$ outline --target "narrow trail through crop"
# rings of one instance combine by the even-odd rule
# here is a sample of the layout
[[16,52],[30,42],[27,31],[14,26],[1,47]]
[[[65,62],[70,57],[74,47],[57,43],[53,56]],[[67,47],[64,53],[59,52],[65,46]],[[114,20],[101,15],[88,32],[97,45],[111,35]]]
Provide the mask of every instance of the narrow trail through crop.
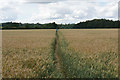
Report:
[[56,32],[55,45],[55,53],[54,54],[56,65],[57,70],[64,76],[62,77],[66,77],[65,74],[65,72],[62,68],[61,60],[59,55],[60,53],[58,51],[58,38],[59,40],[58,32]]

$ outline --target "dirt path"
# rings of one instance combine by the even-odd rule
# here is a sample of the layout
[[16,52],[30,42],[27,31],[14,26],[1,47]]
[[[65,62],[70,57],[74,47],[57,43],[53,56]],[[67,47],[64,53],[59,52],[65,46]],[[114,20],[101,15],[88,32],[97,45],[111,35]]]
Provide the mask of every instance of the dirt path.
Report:
[[65,73],[63,69],[62,68],[61,60],[59,55],[58,48],[58,37],[59,39],[58,34],[56,31],[56,38],[55,42],[56,40],[55,50],[54,57],[55,55],[56,68],[57,68],[59,72],[63,74],[63,77],[65,77]]

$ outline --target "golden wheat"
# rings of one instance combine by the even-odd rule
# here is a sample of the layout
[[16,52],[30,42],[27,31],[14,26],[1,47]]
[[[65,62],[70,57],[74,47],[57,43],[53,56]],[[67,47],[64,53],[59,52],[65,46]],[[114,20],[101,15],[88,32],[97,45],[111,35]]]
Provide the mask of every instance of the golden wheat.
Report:
[[51,58],[50,50],[52,49],[50,47],[51,41],[55,36],[55,30],[49,30],[45,29],[47,30],[4,30],[2,31],[3,35],[2,39],[3,43],[2,58],[2,66],[3,64],[2,70],[2,74],[3,78],[25,78],[42,77],[49,77],[53,74],[51,72],[51,75],[48,74],[48,70],[52,67],[50,65],[54,63]]
[[[82,29],[80,30],[76,29],[72,30],[68,29],[69,30],[65,29],[66,30],[60,30],[61,34],[62,33],[66,40],[69,45],[67,49],[66,46],[67,45],[60,45],[63,47],[61,49],[63,54],[61,55],[63,56],[62,59],[64,59],[63,66],[66,70],[67,74],[70,74],[67,76],[72,77],[89,78],[94,78],[92,77],[99,78],[114,78],[118,77],[118,30],[116,29]],[[65,43],[64,41],[61,40],[62,38],[60,40],[62,44],[62,42]],[[65,56],[67,57],[64,57]]]

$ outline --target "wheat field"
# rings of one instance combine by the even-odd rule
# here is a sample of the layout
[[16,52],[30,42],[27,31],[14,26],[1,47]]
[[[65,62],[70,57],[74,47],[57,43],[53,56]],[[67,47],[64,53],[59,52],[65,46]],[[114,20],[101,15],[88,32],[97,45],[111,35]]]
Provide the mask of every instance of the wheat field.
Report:
[[57,32],[53,29],[41,29],[39,30],[3,30],[2,33],[2,77],[5,78],[117,78],[118,76],[118,29],[61,29]]
[[95,54],[97,53],[110,51],[113,52],[118,53],[118,30],[116,29],[93,29],[91,30],[87,29],[89,30],[83,29],[84,30],[79,30],[75,29],[77,30],[61,30],[61,33],[62,31],[64,37],[66,38],[68,43],[70,43],[69,46],[70,48],[75,50],[79,52],[88,53],[86,54],[91,53],[89,54],[93,53],[92,54],[94,53]]
[[3,47],[2,48],[2,74],[3,78],[30,78],[53,77],[55,75],[54,68],[54,62],[51,54],[51,45],[52,41],[55,36],[55,30],[3,30],[2,33],[3,37],[2,38]]
[[60,39],[61,46],[61,51],[62,55],[60,55],[65,57],[62,57],[63,63],[63,67],[65,71],[66,69],[66,73],[68,77],[72,77],[70,76],[77,78],[75,77],[84,78],[117,78],[118,76],[118,30],[116,29],[81,29],[82,30],[76,29],[72,30],[68,29],[63,30],[60,30],[58,34],[64,37]]

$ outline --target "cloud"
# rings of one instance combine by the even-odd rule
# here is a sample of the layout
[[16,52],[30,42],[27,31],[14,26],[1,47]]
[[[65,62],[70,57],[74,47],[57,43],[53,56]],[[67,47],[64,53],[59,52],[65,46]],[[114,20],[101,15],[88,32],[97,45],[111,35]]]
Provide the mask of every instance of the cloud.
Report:
[[97,15],[95,15],[102,18],[113,19],[115,20],[116,19],[117,21],[118,17],[118,4],[116,3],[110,2],[112,3],[107,3],[106,5],[102,6],[100,6],[96,7],[97,11]]
[[53,3],[61,1],[65,1],[63,0],[22,0],[23,2],[28,3],[33,3],[44,4]]
[[105,3],[107,4],[103,6],[102,4],[102,6],[96,3],[95,2],[93,6],[93,3],[84,2],[80,3],[79,1],[77,2],[61,2],[53,3],[45,5],[39,6],[39,13],[33,15],[31,19],[31,20],[36,21],[42,22],[46,21],[50,22],[55,21],[58,23],[69,23],[73,22],[71,23],[76,22],[74,23],[81,21],[89,19],[98,18],[116,19],[117,19],[117,8],[118,8],[116,4],[110,3]]
[[[2,2],[1,0],[0,5],[1,3],[0,8],[0,21],[4,22],[9,21],[15,21],[17,18],[18,12],[19,12],[16,7],[14,7],[16,3],[12,2]],[[12,4],[12,5],[11,6],[11,4]]]
[[118,18],[120,21],[120,2],[119,0],[118,7]]
[[[118,13],[118,9],[117,2],[115,2],[119,0],[101,0],[101,2],[98,0],[90,0],[88,1],[78,0],[72,1],[74,0],[43,0],[11,0],[7,0],[5,1],[7,2],[1,3],[3,5],[0,5],[0,20],[3,21],[13,21],[30,22],[35,22],[46,23],[50,22],[65,23],[75,23],[86,20],[91,19],[98,18],[102,18],[113,19],[113,20],[117,19]],[[42,4],[24,4],[25,1],[28,2],[39,2]],[[5,0],[1,0],[3,1]]]
[[13,9],[15,8],[8,7],[10,8],[7,7],[3,7],[5,8],[1,8],[0,11],[0,19],[3,21],[13,21],[17,19],[17,15],[15,14],[17,14],[16,10]]
[[74,0],[21,0],[22,2],[29,3],[42,4],[46,4],[59,2],[69,2],[67,1],[71,2],[70,1],[74,2],[75,1],[79,1],[79,2],[82,1],[88,1],[86,2],[91,1],[97,1],[95,0],[76,0],[72,1]]

